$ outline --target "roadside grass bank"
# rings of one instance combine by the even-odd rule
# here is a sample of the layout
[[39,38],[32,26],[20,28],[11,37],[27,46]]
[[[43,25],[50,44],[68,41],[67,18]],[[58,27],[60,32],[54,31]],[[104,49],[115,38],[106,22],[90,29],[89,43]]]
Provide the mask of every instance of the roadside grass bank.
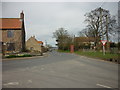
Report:
[[105,53],[105,54],[104,56],[102,52],[95,51],[97,52],[84,51],[86,52],[80,51],[75,51],[75,53],[80,55],[92,57],[98,58],[106,60],[111,59],[116,59],[117,61],[118,57],[118,54]]
[[[100,59],[113,62],[118,63],[120,64],[119,58],[119,54],[114,54],[107,52],[106,52],[104,56],[103,53],[104,52],[94,51],[75,51],[74,53],[78,55],[87,56],[88,57]],[[58,52],[66,53],[70,53],[70,51],[58,50]]]

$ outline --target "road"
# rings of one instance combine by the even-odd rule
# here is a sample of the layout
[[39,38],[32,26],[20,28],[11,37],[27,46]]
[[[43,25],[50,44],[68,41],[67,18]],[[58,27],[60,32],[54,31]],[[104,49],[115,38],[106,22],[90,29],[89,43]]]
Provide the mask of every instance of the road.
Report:
[[51,52],[49,52],[47,56],[43,57],[38,57],[34,58],[24,59],[11,60],[3,61],[3,80],[2,84],[3,88],[117,88],[118,86],[118,65],[113,63],[108,62],[101,60],[89,58],[82,56],[77,55],[68,53],[59,53],[55,51]]

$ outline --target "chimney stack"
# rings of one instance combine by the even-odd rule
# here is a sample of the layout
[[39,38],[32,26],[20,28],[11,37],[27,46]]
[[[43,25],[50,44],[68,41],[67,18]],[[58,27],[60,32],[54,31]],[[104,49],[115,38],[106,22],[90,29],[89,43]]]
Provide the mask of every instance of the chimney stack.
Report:
[[20,14],[20,19],[24,20],[24,14],[22,9],[22,12]]

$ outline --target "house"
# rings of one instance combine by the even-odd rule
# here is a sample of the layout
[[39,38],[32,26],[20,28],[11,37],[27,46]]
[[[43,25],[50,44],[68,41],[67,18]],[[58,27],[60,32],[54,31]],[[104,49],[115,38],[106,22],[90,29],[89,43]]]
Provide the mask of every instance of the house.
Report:
[[84,43],[93,42],[95,41],[94,37],[75,37],[74,40],[80,42]]
[[42,53],[42,49],[43,43],[42,41],[38,41],[35,37],[36,36],[31,36],[26,42],[26,49],[30,51],[31,52],[38,52]]
[[79,48],[85,48],[85,47],[89,48],[93,48],[94,46],[95,38],[93,37],[75,37],[74,40],[74,44]]
[[39,45],[43,46],[43,42],[41,41],[36,41],[40,44]]
[[20,18],[0,18],[0,32],[2,35],[2,39],[0,41],[0,48],[2,45],[2,52],[5,53],[20,52],[25,51],[25,30],[24,19],[24,15],[23,10],[20,14]]
[[47,48],[44,46],[42,41],[37,41],[38,43],[41,47],[42,53],[47,52]]

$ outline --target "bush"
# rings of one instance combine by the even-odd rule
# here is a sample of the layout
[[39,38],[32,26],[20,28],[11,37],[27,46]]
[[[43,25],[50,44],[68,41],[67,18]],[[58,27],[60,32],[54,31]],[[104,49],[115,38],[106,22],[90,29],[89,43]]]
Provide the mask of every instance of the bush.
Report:
[[24,54],[22,55],[13,55],[5,56],[6,58],[10,58],[23,57],[31,57],[33,56],[28,54]]
[[113,48],[118,46],[114,43],[110,43],[110,48]]
[[7,56],[4,57],[8,58],[13,58],[17,56],[15,55],[11,55]]

